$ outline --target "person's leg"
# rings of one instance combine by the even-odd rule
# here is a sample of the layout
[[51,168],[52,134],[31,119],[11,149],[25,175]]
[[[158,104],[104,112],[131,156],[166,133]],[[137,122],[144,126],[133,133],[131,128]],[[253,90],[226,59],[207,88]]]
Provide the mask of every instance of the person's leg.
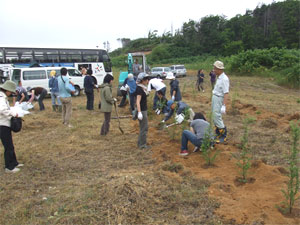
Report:
[[117,106],[122,107],[125,105],[127,94],[127,92],[122,90],[121,92],[122,94],[122,99],[119,105]]
[[10,170],[13,170],[18,164],[15,153],[14,148],[11,131],[10,127],[2,126],[0,126],[0,135],[2,143],[4,147],[4,151],[5,167],[6,168]]
[[93,110],[94,110],[94,90],[92,90],[91,94],[90,105],[90,109]]
[[159,98],[158,97],[157,93],[156,91],[153,99],[153,110],[156,110],[157,106],[158,105],[156,105]]
[[100,135],[105,135],[109,132],[110,124],[111,112],[104,112],[104,121],[102,125]]
[[60,98],[59,93],[55,93],[55,96],[57,100],[58,110],[58,112],[62,112],[62,104]]
[[138,147],[141,148],[146,147],[147,145],[147,140],[148,124],[147,111],[142,111],[143,117],[143,119],[141,120],[139,120],[140,130],[138,141]]
[[71,97],[66,98],[64,99],[66,104],[65,107],[66,107],[65,111],[66,109],[65,114],[65,124],[67,124],[68,125],[72,115],[72,101]]
[[223,103],[223,99],[224,98],[213,95],[212,100],[212,111],[213,121],[216,127],[220,128],[224,128],[225,127],[222,119],[221,108]]
[[52,107],[53,111],[56,111],[56,100],[55,102],[56,97],[54,92],[51,92],[50,95],[51,95],[51,99]]
[[133,93],[130,93],[129,95],[130,99],[130,103],[131,111],[133,111],[135,107],[135,97]]
[[202,146],[201,145],[201,140],[197,138],[197,136],[192,132],[188,130],[184,130],[182,134],[181,147],[182,152],[183,150],[187,150],[188,148],[188,141],[189,141],[194,145],[198,147]]
[[61,98],[62,106],[62,120],[63,124],[66,124],[65,118],[66,116],[66,103],[65,98]]

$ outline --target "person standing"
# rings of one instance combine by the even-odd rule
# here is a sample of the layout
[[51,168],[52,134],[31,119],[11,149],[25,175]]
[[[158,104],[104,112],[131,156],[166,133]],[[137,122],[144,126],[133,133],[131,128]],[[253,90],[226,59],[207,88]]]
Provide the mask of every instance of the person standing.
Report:
[[155,94],[154,98],[153,99],[153,110],[156,110],[157,108],[157,102],[159,99],[157,93],[159,91],[161,91],[165,97],[166,89],[166,85],[164,84],[162,79],[156,78],[154,78],[152,79],[148,82],[148,92],[149,92],[154,89],[156,91]]
[[204,91],[203,85],[204,81],[204,75],[205,77],[203,70],[204,69],[200,69],[199,71],[198,69],[197,80],[197,88],[199,92],[201,87],[202,91],[203,93]]
[[219,61],[217,61],[213,64],[214,68],[213,70],[216,75],[217,78],[216,83],[212,92],[213,96],[212,97],[212,112],[214,124],[216,127],[216,142],[217,144],[226,142],[227,133],[227,129],[223,122],[222,115],[226,113],[226,106],[228,102],[229,84],[229,79],[225,73],[224,72],[225,67],[224,66],[223,62]]
[[62,105],[62,123],[70,128],[74,127],[70,124],[70,121],[72,113],[72,103],[71,94],[70,83],[71,85],[69,78],[65,75],[67,75],[67,69],[65,68],[61,68],[61,75],[58,79],[59,94]]
[[170,94],[172,101],[181,101],[182,99],[182,98],[179,86],[179,82],[176,78],[172,72],[169,72],[166,77],[166,79],[171,80],[170,83]]
[[108,74],[104,77],[103,83],[100,87],[101,109],[100,107],[102,113],[103,111],[104,115],[104,121],[101,128],[100,135],[104,136],[108,134],[110,126],[110,121],[112,109],[112,105],[118,100],[112,97],[112,82],[114,78],[112,75]]
[[212,89],[213,91],[216,81],[216,75],[213,70],[209,73],[211,84]]
[[10,108],[8,100],[8,96],[12,95],[11,94],[16,92],[16,85],[14,82],[10,81],[6,81],[3,85],[0,86],[0,135],[1,141],[4,147],[4,151],[5,169],[6,172],[15,173],[20,171],[21,170],[17,167],[25,166],[23,164],[19,164],[16,158],[16,156],[13,143],[11,129],[11,117],[18,117],[17,113],[13,112]]
[[139,125],[140,129],[138,138],[138,142],[137,144],[139,149],[148,149],[151,147],[147,145],[148,121],[147,112],[147,97],[149,93],[147,89],[148,82],[149,84],[148,75],[145,73],[140,73],[138,76],[137,80],[136,95],[136,102],[138,114]]
[[[58,81],[56,75],[56,71],[54,70],[53,69],[50,73],[50,77],[48,85],[50,89],[51,95],[52,107],[53,111],[63,112],[62,111],[62,107],[61,102],[59,96]],[[57,100],[57,104],[56,106],[56,102]]]
[[84,79],[84,88],[87,99],[87,103],[86,108],[88,110],[93,110],[94,108],[94,89],[95,85],[94,80],[92,76],[93,73],[91,69],[88,69],[87,72],[87,74]]

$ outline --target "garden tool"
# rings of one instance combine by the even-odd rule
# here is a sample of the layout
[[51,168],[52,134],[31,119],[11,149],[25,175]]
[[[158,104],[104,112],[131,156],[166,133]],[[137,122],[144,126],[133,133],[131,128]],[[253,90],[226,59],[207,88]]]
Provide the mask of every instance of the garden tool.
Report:
[[120,130],[123,135],[124,133],[124,132],[121,127],[120,122],[120,121],[117,108],[116,106],[116,102],[114,102],[114,105],[117,116],[118,121],[119,125],[119,130]]

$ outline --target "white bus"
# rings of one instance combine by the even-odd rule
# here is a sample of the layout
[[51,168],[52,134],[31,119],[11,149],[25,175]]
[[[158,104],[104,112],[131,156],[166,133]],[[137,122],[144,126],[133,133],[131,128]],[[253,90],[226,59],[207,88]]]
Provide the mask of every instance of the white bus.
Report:
[[49,67],[74,67],[80,71],[82,67],[86,67],[88,69],[92,69],[94,79],[96,84],[99,85],[103,83],[103,79],[106,74],[109,74],[113,75],[111,62],[106,50],[100,49],[74,49],[52,48],[40,48],[6,47],[0,47],[0,66],[6,64],[12,64],[15,68],[20,67],[32,67],[36,66]]

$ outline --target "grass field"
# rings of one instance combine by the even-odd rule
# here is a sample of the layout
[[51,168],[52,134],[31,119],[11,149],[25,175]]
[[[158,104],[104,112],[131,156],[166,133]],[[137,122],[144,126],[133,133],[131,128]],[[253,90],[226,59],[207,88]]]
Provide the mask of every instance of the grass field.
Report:
[[[95,90],[95,110],[90,112],[85,109],[86,99],[84,95],[73,99],[73,113],[71,123],[75,126],[69,129],[62,124],[60,114],[51,111],[50,99],[45,100],[46,110],[41,112],[36,108],[25,118],[23,130],[13,135],[17,159],[26,166],[17,174],[8,174],[0,169],[0,224],[295,224],[299,223],[300,201],[296,202],[294,214],[285,216],[274,207],[284,199],[280,190],[285,187],[287,162],[285,156],[291,146],[289,123],[300,119],[300,90],[286,89],[275,85],[271,79],[230,76],[231,88],[230,93],[231,103],[224,118],[225,123],[228,128],[228,145],[216,146],[215,151],[220,150],[214,167],[204,167],[204,160],[199,152],[183,157],[178,156],[180,148],[180,136],[183,126],[174,126],[164,130],[158,129],[159,122],[162,118],[149,111],[149,124],[148,141],[152,148],[144,152],[137,148],[138,122],[130,119],[121,119],[121,126],[125,134],[120,133],[117,120],[112,120],[109,134],[105,138],[99,135],[104,116],[96,107],[100,96]],[[242,134],[242,122],[245,117],[255,118],[255,123],[250,126],[249,145],[254,159],[250,174],[253,182],[243,185],[237,184],[236,179],[238,172],[232,154],[237,153]],[[189,70],[187,77],[179,79],[184,101],[190,105],[195,112],[201,111],[208,115],[210,111],[211,88],[207,77],[205,81],[206,89],[204,93],[195,90],[196,71]],[[122,115],[129,115],[128,105],[118,111]],[[114,96],[116,93],[117,79],[114,83]],[[1,161],[0,166],[4,169],[4,160]],[[147,100],[152,102],[153,93]],[[194,146],[189,145],[190,152]],[[169,89],[168,81],[164,81]],[[3,159],[3,149],[0,156]]]

